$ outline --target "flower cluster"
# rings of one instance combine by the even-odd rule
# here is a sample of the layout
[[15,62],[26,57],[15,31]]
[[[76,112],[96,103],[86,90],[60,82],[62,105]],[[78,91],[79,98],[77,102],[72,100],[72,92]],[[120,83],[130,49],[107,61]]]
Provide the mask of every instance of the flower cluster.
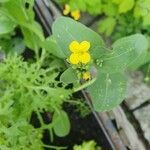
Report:
[[[80,43],[76,41],[72,41],[69,46],[69,48],[71,52],[71,54],[68,59],[69,63],[71,63],[73,65],[77,65],[78,68],[78,65],[83,67],[84,66],[88,64],[91,60],[91,56],[89,52],[90,46],[90,42],[86,41],[83,41]],[[84,68],[83,70],[85,71],[81,71],[81,77],[85,80],[90,80],[91,78],[90,72],[88,71],[86,71],[88,70]]]
[[73,41],[69,46],[69,48],[72,53],[69,58],[69,62],[72,64],[76,65],[80,63],[85,64],[87,64],[89,61],[90,63],[91,57],[88,51],[90,47],[90,43],[87,41],[83,41],[80,43],[76,42],[78,41]]
[[78,10],[71,11],[70,7],[67,3],[64,8],[63,13],[64,15],[68,15],[70,12],[71,17],[75,18],[73,19],[75,20],[79,20],[81,15],[80,16],[80,11]]

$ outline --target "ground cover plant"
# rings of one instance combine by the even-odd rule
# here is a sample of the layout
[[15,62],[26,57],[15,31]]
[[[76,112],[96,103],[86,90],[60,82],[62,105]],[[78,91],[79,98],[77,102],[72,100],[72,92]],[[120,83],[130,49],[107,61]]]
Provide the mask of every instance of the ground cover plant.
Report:
[[92,15],[103,15],[103,17],[100,21],[99,25],[99,29],[100,33],[105,33],[106,36],[110,36],[113,32],[114,31],[120,31],[118,32],[113,34],[113,38],[116,37],[122,37],[122,36],[131,34],[141,30],[144,29],[148,32],[148,28],[150,24],[149,20],[150,14],[150,1],[148,0],[108,0],[110,1],[102,0],[95,0],[91,1],[85,0],[76,0],[78,1],[70,0],[55,0],[58,2],[67,7],[64,7],[64,13],[65,15],[69,13],[70,12],[76,11],[83,12],[87,12]]
[[[100,35],[83,25],[67,17],[59,17],[54,23],[52,29],[52,36],[45,38],[42,28],[39,23],[35,20],[35,15],[33,10],[34,0],[18,0],[14,1],[10,0],[2,0],[0,4],[0,51],[3,55],[2,59],[0,59],[0,149],[7,150],[12,150],[31,149],[31,150],[48,148],[53,149],[64,149],[67,147],[58,147],[44,144],[43,139],[43,131],[48,130],[52,142],[53,138],[53,133],[60,137],[66,136],[70,131],[70,123],[68,115],[63,108],[63,103],[75,104],[79,109],[82,105],[84,108],[84,103],[76,100],[72,94],[86,88],[86,89],[91,95],[93,106],[96,111],[108,111],[120,104],[124,98],[126,93],[127,81],[125,71],[137,65],[147,52],[148,45],[145,37],[141,34],[137,34],[122,38],[114,42],[110,48],[106,46]],[[47,123],[43,117],[45,113],[49,121]],[[93,149],[96,144],[92,142],[88,145],[93,145],[91,149]],[[81,148],[76,146],[76,150]]]
[[[55,1],[63,5],[64,7],[64,15],[69,15],[75,19],[78,20],[81,18],[82,14],[80,13],[85,12],[86,12],[93,16],[101,16],[101,18],[97,23],[97,32],[102,33],[105,38],[109,38],[113,42],[117,39],[125,36],[137,33],[141,33],[145,35],[149,43],[150,39],[150,0],[98,0],[94,0],[90,1],[86,0],[80,0],[76,1],[72,0],[57,0]],[[142,62],[137,65],[135,69],[139,68],[145,75],[145,80],[148,84],[150,81],[150,75],[149,71],[150,61],[150,53],[149,50],[147,54],[145,57]],[[73,15],[70,13],[73,12]]]

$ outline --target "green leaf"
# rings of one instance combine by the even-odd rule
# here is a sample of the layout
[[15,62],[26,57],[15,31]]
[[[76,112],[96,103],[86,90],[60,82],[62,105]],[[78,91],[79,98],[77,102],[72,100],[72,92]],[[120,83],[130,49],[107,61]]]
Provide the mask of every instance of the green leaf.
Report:
[[148,61],[148,58],[150,61],[150,57],[148,56],[150,56],[148,51],[143,52],[140,56],[140,57],[137,58],[136,61],[130,64],[127,69],[130,70],[136,70],[137,69]]
[[41,42],[41,41],[37,35],[36,37],[36,34],[27,28],[23,27],[21,29],[24,37],[24,41],[27,47],[33,50],[38,50],[40,48]]
[[115,26],[116,26],[116,22],[115,18],[111,17],[108,17],[104,19],[99,22],[98,27],[98,31],[101,33],[105,33],[106,36],[110,36],[114,30]]
[[35,16],[34,13],[32,6],[32,0],[29,4],[29,8],[26,8],[25,6],[25,2],[21,1],[23,0],[18,0],[14,1],[10,0],[10,1],[6,3],[5,2],[3,6],[4,10],[3,10],[5,14],[6,15],[13,19],[16,23],[17,24],[24,28],[26,28],[31,31],[29,32],[35,32],[33,33],[41,39],[39,40],[44,40],[43,31],[42,33],[42,28],[40,26],[34,19]]
[[103,8],[103,12],[104,12],[106,16],[111,17],[115,17],[118,13],[118,11],[116,5],[110,1],[107,1],[105,5],[104,3],[102,6]]
[[65,58],[65,56],[58,44],[57,45],[56,41],[52,35],[51,37],[49,37],[44,41],[42,45],[44,45],[41,47],[45,48],[46,51],[57,57],[61,58]]
[[67,84],[69,83],[73,83],[77,81],[78,81],[78,79],[76,73],[74,69],[70,67],[71,68],[69,68],[63,72],[60,78],[61,81]]
[[107,111],[112,109],[122,102],[125,96],[126,92],[127,84],[126,77],[121,73],[107,74],[109,73],[102,73],[100,70],[98,73],[97,80],[89,87],[88,88],[88,92],[89,92],[92,99],[92,102],[94,107],[96,111]]
[[34,22],[31,23],[33,24],[23,24],[22,27],[24,27],[28,29],[29,31],[34,33],[37,37],[38,38],[42,41],[46,40],[45,39],[43,33],[43,31],[39,23],[38,23],[34,21]]
[[148,17],[150,14],[149,12],[150,8],[150,1],[148,0],[141,1],[143,0],[139,1],[137,1],[134,9],[134,16],[137,17],[143,17],[143,19],[146,17],[146,23],[148,20],[147,19],[150,17]]
[[150,12],[149,14],[144,16],[143,19],[143,25],[145,26],[149,26],[150,24]]
[[91,140],[92,141],[87,141],[82,143],[82,145],[74,145],[73,150],[101,150],[101,148],[97,146],[95,141]]
[[[91,45],[90,52],[93,57],[93,52],[96,47],[97,49],[97,46],[103,46],[104,44],[102,38],[95,32],[88,28],[82,24],[78,22],[77,22],[72,19],[65,17],[59,17],[54,23],[52,27],[53,34],[58,44],[61,48],[66,57],[68,57],[70,54],[69,46],[71,42],[75,40],[79,42],[81,42],[85,40],[89,42],[90,42]],[[101,51],[99,49],[99,55],[101,55]]]
[[132,9],[134,5],[134,0],[123,0],[119,6],[119,13],[125,13]]
[[61,110],[61,111],[58,112],[60,113],[55,112],[53,117],[54,127],[54,131],[57,136],[62,137],[68,135],[70,130],[70,123],[67,113],[65,111]]
[[3,34],[5,34],[13,31],[16,26],[16,24],[9,18],[1,14],[0,15],[0,35]]
[[15,38],[11,39],[12,38],[8,39],[1,39],[0,42],[0,46],[3,48],[1,49],[7,53],[14,53],[21,54],[25,49],[25,45],[22,38],[17,38],[19,37]]
[[24,39],[19,38],[15,38],[11,40],[11,43],[9,51],[14,53],[21,54],[23,51],[24,53],[25,47],[23,40]]
[[11,0],[0,0],[0,3],[2,3],[10,1]]
[[112,2],[116,4],[119,4],[123,1],[121,0],[112,0]]
[[28,15],[25,10],[25,6],[23,2],[20,0],[14,0],[16,1],[11,0],[9,1],[8,2],[3,4],[3,7],[8,11],[6,12],[10,15],[8,16],[12,16],[16,21],[16,22],[20,24],[20,23],[24,23],[25,22],[29,19]]
[[105,58],[99,59],[99,61],[104,62],[97,68],[101,68],[101,71],[107,73],[107,72],[111,73],[118,72],[122,71],[126,69],[130,66],[132,65],[136,65],[136,63],[139,63],[141,57],[142,59],[144,54],[145,56],[145,52],[147,52],[148,47],[148,43],[146,38],[142,35],[140,34],[136,34],[126,37],[122,38],[116,41],[112,46],[113,49],[111,53],[105,55],[107,56],[103,57]]

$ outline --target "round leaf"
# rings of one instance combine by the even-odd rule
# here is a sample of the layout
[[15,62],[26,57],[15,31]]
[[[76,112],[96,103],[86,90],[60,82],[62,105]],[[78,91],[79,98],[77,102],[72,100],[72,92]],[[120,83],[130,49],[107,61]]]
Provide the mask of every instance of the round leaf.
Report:
[[[69,46],[71,42],[75,40],[76,41],[81,42],[86,40],[86,41],[90,42],[90,46],[91,44],[90,50],[89,50],[92,56],[93,56],[94,49],[97,49],[97,47],[102,47],[104,44],[102,38],[95,32],[88,28],[82,24],[78,22],[77,22],[72,19],[65,17],[59,17],[54,23],[52,28],[53,34],[57,42],[61,48],[66,57],[68,57],[71,53],[69,49]],[[99,48],[99,55],[101,55],[101,52]]]
[[111,53],[107,53],[105,57],[104,55],[104,58],[98,60],[102,62],[102,64],[98,65],[98,68],[100,68],[102,72],[107,72],[111,73],[118,72],[122,71],[126,69],[130,66],[135,66],[137,62],[139,64],[140,59],[142,61],[144,61],[140,58],[143,58],[143,54],[145,57],[145,53],[147,53],[148,45],[147,39],[142,35],[140,34],[137,34],[122,38],[118,40],[112,45],[113,49]]
[[99,71],[97,78],[97,79],[89,88],[88,86],[88,90],[92,99],[92,102],[94,107],[96,111],[107,111],[112,109],[122,102],[125,96],[127,87],[126,89],[127,84],[126,77],[121,73],[108,74],[102,73]]
[[68,135],[70,130],[70,123],[67,113],[65,111],[61,110],[61,111],[58,112],[60,113],[55,112],[53,117],[54,127],[54,131],[57,136],[62,137]]

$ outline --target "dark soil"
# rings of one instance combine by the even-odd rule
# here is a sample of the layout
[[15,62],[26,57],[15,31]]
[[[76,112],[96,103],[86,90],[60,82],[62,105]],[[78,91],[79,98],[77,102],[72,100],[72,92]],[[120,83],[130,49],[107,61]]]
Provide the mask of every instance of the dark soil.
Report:
[[[71,130],[69,135],[65,137],[61,138],[56,136],[55,135],[53,143],[51,143],[51,145],[63,146],[67,146],[68,148],[68,150],[72,150],[74,145],[76,144],[80,144],[84,141],[94,140],[103,150],[112,150],[112,149],[104,134],[99,125],[97,121],[92,113],[89,115],[83,118],[81,118],[79,114],[73,109],[71,108],[67,108],[67,110],[66,110],[69,114],[71,125]],[[45,142],[46,144],[50,144],[49,142],[50,140],[49,134],[47,131],[45,134]]]

